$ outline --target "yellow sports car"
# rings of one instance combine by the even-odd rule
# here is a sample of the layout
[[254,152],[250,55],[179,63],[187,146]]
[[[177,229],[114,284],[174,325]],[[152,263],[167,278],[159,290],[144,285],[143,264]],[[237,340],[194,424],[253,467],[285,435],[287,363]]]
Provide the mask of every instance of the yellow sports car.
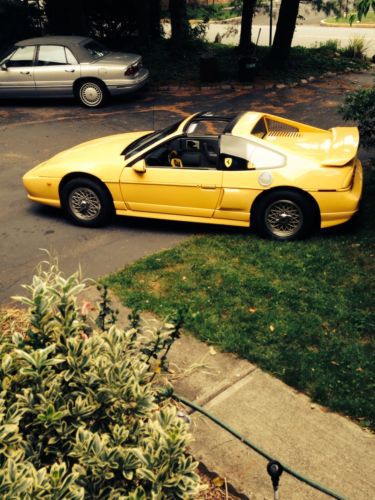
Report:
[[357,212],[361,196],[363,179],[361,164],[357,157],[359,139],[357,127],[339,127],[325,130],[261,112],[244,112],[234,118],[203,113],[193,115],[160,131],[147,131],[114,135],[87,142],[62,152],[26,173],[22,180],[31,200],[56,207],[62,207],[70,219],[77,224],[88,227],[101,226],[115,213],[119,215],[252,227],[264,236],[279,240],[289,240],[302,237],[317,227],[327,227],[346,222]]

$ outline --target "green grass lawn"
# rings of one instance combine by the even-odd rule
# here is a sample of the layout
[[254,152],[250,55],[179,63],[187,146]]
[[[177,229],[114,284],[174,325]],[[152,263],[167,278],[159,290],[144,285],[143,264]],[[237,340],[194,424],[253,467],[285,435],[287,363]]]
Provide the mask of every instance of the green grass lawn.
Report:
[[[368,12],[367,16],[362,18],[360,23],[356,17],[353,23],[353,26],[357,26],[369,24],[375,24],[375,12]],[[349,24],[349,16],[347,17],[331,17],[326,19],[327,24],[328,23],[341,24]]]
[[126,305],[143,310],[150,310],[163,317],[179,309],[183,311],[186,329],[201,339],[256,363],[294,387],[310,395],[314,400],[357,419],[364,425],[375,428],[375,376],[373,286],[374,256],[374,214],[375,174],[368,166],[365,198],[362,214],[355,223],[321,232],[306,241],[281,243],[264,240],[245,230],[197,227],[201,234],[172,249],[143,259],[106,279],[107,284],[118,294]]

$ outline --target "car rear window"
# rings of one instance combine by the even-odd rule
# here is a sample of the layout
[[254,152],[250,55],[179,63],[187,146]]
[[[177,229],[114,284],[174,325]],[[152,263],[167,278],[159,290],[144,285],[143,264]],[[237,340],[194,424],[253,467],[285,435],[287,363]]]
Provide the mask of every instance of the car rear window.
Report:
[[103,57],[110,52],[108,49],[98,42],[97,42],[93,40],[88,42],[83,46],[87,51],[94,59]]
[[264,118],[262,117],[256,124],[253,129],[252,128],[251,134],[257,137],[262,139],[263,138],[267,135],[267,129]]

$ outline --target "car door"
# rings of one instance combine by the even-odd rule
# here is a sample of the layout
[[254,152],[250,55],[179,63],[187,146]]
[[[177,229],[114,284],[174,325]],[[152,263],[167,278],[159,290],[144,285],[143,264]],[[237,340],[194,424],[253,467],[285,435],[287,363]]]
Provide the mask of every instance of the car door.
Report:
[[38,49],[37,58],[34,73],[35,85],[38,96],[73,96],[73,85],[75,80],[80,77],[80,67],[74,56],[68,48],[60,45],[41,45]]
[[[122,194],[127,208],[134,211],[197,217],[212,217],[219,200],[222,187],[222,172],[216,169],[216,167],[202,160],[198,161],[198,155],[192,151],[187,162],[188,156],[172,161],[170,153],[174,151],[170,142],[161,145],[142,159],[146,164],[146,170],[142,173],[136,171],[130,166],[125,168],[120,179]],[[190,146],[193,150],[199,145],[191,139],[181,139],[190,142]]]
[[0,97],[31,97],[35,96],[34,69],[34,62],[36,46],[17,47],[7,58],[0,62]]

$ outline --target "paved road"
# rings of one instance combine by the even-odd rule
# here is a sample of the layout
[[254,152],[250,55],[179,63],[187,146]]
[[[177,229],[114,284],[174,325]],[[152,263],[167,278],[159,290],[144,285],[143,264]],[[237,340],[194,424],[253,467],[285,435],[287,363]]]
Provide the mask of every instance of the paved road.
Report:
[[[357,38],[364,38],[367,49],[366,53],[369,57],[375,54],[375,28],[359,28],[354,26],[349,28],[339,27],[341,28],[309,25],[298,25],[295,31],[292,46],[298,45],[310,47],[324,43],[330,40],[339,40],[342,48],[348,46],[350,40]],[[239,24],[217,24],[211,23],[207,32],[207,39],[213,42],[218,33],[222,38],[222,43],[232,44],[236,45],[239,41]],[[255,44],[260,29],[259,45],[269,45],[269,25],[255,23],[253,27],[252,39]],[[274,36],[275,24],[272,31]]]
[[272,113],[284,115],[319,126],[330,127],[341,121],[334,110],[345,92],[361,79],[371,82],[371,76],[347,75],[332,85],[331,79],[299,88],[277,90],[253,90],[225,91],[217,89],[181,89],[177,92],[155,92],[150,90],[127,100],[118,101],[101,110],[85,110],[68,101],[48,101],[0,102],[0,213],[1,235],[0,302],[5,302],[11,295],[21,293],[20,284],[29,282],[36,264],[45,257],[39,249],[48,249],[60,258],[62,270],[72,273],[81,263],[85,276],[97,277],[118,269],[140,257],[158,250],[169,247],[198,232],[217,232],[231,234],[245,230],[233,228],[125,218],[118,218],[108,227],[100,229],[86,229],[76,227],[67,222],[60,211],[28,202],[20,179],[25,171],[59,151],[84,141],[113,133],[162,127],[182,116],[204,109],[230,114],[249,109],[262,109]]

